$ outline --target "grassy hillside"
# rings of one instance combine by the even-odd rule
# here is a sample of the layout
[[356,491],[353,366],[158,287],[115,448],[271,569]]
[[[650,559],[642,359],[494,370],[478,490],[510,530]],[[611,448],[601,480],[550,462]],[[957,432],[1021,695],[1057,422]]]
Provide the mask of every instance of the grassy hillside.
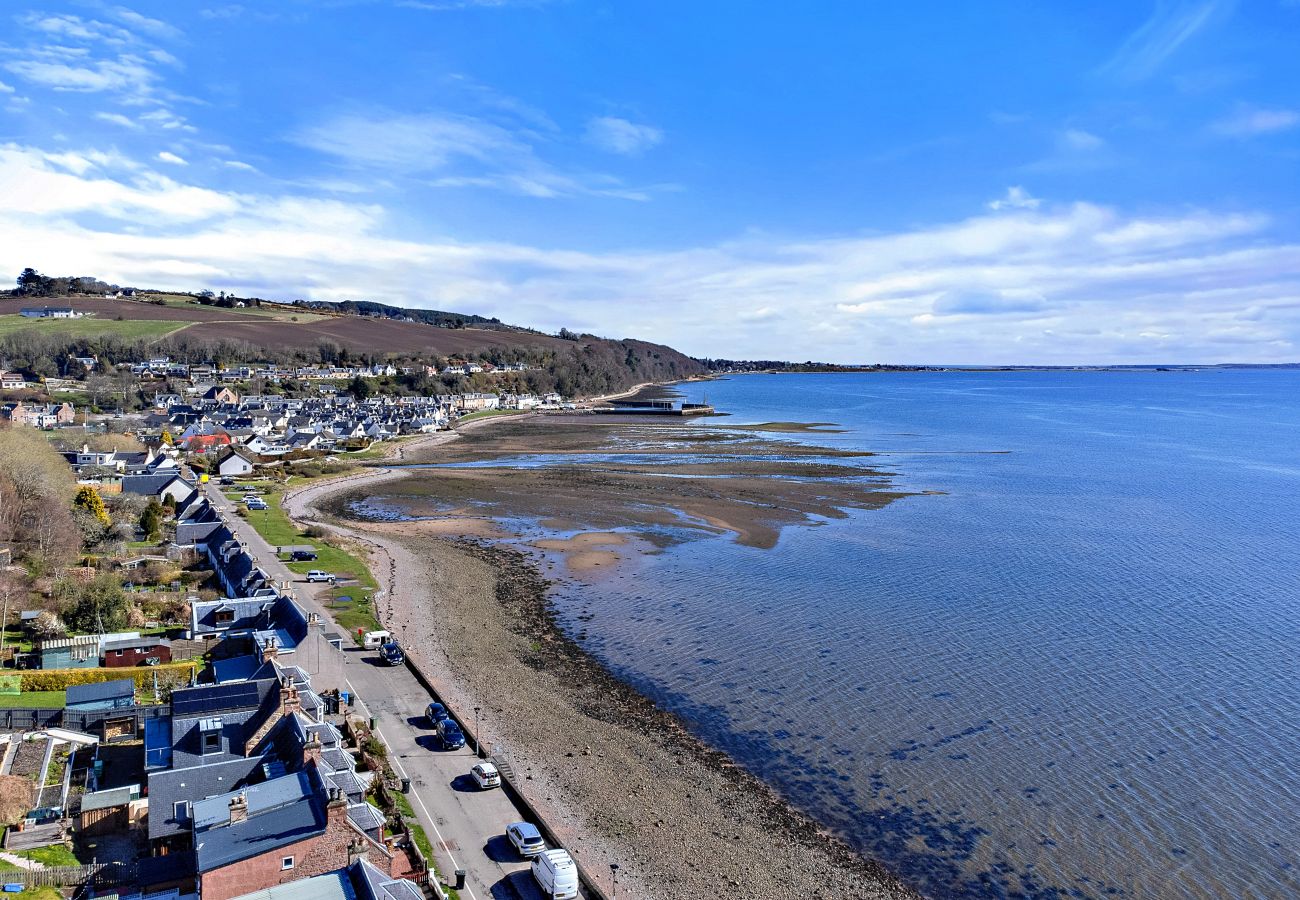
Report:
[[[585,335],[550,336],[461,314],[448,327],[397,318],[400,308],[383,306],[387,317],[352,314],[341,309],[299,307],[279,304],[230,308],[201,304],[186,295],[141,292],[135,300],[58,295],[42,299],[0,298],[0,355],[26,363],[35,372],[34,360],[92,354],[113,365],[163,353],[188,362],[215,361],[225,363],[260,361],[291,363],[382,361],[443,364],[453,358],[528,365],[528,372],[490,379],[430,379],[427,375],[398,387],[421,393],[479,390],[559,391],[568,397],[613,393],[643,382],[672,380],[702,373],[703,365],[666,346],[635,340],[614,340]],[[28,305],[70,306],[86,316],[68,320],[24,319],[17,310]]]

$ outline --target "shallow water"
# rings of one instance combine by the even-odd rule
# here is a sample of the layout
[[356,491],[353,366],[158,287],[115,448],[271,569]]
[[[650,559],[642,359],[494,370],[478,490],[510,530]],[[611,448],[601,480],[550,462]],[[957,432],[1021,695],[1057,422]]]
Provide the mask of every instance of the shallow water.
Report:
[[1300,701],[1296,677],[1300,655],[1300,372],[1243,370],[1188,373],[971,373],[749,376],[687,388],[733,414],[718,424],[824,420],[846,432],[773,437],[885,454],[862,462],[887,468],[900,489],[937,492],[784,533],[774,551],[743,547],[722,536],[686,541],[633,562],[596,585],[570,585],[557,592],[562,620],[606,663],[855,845],[935,897],[1299,897]]

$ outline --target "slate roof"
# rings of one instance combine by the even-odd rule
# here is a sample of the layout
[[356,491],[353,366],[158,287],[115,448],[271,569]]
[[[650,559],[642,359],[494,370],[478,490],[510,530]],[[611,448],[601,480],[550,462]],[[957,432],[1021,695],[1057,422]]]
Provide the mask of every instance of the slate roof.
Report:
[[343,869],[275,886],[243,895],[235,900],[369,900],[369,898],[359,898],[348,870]]
[[383,814],[375,807],[367,802],[351,803],[348,808],[348,816],[352,823],[366,832],[370,832],[382,827],[385,821]]
[[411,880],[393,878],[365,860],[358,860],[353,867],[354,879],[364,891],[367,900],[425,900],[421,891]]
[[198,872],[203,873],[249,858],[273,852],[277,849],[323,833],[326,826],[326,813],[320,796],[322,792],[315,783],[310,770],[304,770],[242,789],[249,809],[245,822],[229,823],[229,802],[239,792],[229,792],[194,803],[194,837]]
[[151,840],[187,832],[190,826],[189,819],[177,821],[174,816],[174,804],[181,800],[194,801],[235,790],[260,779],[262,762],[260,758],[244,758],[240,757],[213,764],[154,772],[149,774],[150,813],[148,817],[149,835]]

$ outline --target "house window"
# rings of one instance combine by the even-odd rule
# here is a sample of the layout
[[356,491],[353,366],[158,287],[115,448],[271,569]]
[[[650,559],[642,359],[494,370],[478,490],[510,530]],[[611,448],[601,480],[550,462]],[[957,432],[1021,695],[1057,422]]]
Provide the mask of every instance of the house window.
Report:
[[234,612],[231,610],[220,610],[216,612],[215,617],[217,624],[231,624],[234,620]]
[[281,866],[282,870],[290,870],[294,868],[295,864],[295,858],[292,856],[284,856],[281,861]]
[[182,800],[174,802],[174,819],[178,822],[182,822],[188,820],[189,816],[189,801]]
[[115,651],[115,656],[117,657],[121,657],[124,655],[124,651],[120,649],[119,649]]
[[203,733],[203,749],[204,753],[219,751],[221,746],[220,731],[207,731]]

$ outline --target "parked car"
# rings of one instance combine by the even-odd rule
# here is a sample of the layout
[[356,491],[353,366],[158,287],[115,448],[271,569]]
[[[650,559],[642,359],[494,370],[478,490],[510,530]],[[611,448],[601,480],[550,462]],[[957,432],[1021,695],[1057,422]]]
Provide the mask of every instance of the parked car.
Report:
[[527,822],[515,822],[506,827],[506,835],[519,854],[525,858],[532,858],[545,851],[545,843],[537,827]]
[[320,570],[312,570],[307,573],[306,580],[310,583],[326,582],[333,583],[336,581],[336,576],[331,573]]
[[501,783],[501,776],[495,765],[489,762],[480,762],[473,766],[470,771],[471,776],[479,788],[483,790],[500,787]]
[[578,878],[576,866],[568,852],[562,849],[552,849],[540,853],[533,859],[531,871],[544,896],[553,900],[567,900],[578,897]]
[[258,497],[251,497],[244,500],[247,509],[252,510],[266,510],[269,508],[267,503],[262,499]]
[[444,749],[452,750],[461,748],[465,746],[465,737],[459,726],[454,720],[447,718],[438,723],[436,733]]
[[318,555],[315,551],[295,550],[290,553],[291,561],[314,561],[318,559]]
[[432,727],[436,728],[439,722],[448,718],[448,712],[443,704],[436,702],[430,702],[426,708],[426,715]]
[[381,630],[364,633],[362,644],[363,648],[369,650],[378,649],[391,640],[391,634],[387,631]]
[[404,664],[405,659],[404,652],[400,646],[396,641],[390,641],[382,646],[380,652],[382,661],[387,665],[392,666],[399,666]]
[[221,476],[219,480],[219,484],[223,486],[229,486],[235,484],[235,479],[231,476]]

